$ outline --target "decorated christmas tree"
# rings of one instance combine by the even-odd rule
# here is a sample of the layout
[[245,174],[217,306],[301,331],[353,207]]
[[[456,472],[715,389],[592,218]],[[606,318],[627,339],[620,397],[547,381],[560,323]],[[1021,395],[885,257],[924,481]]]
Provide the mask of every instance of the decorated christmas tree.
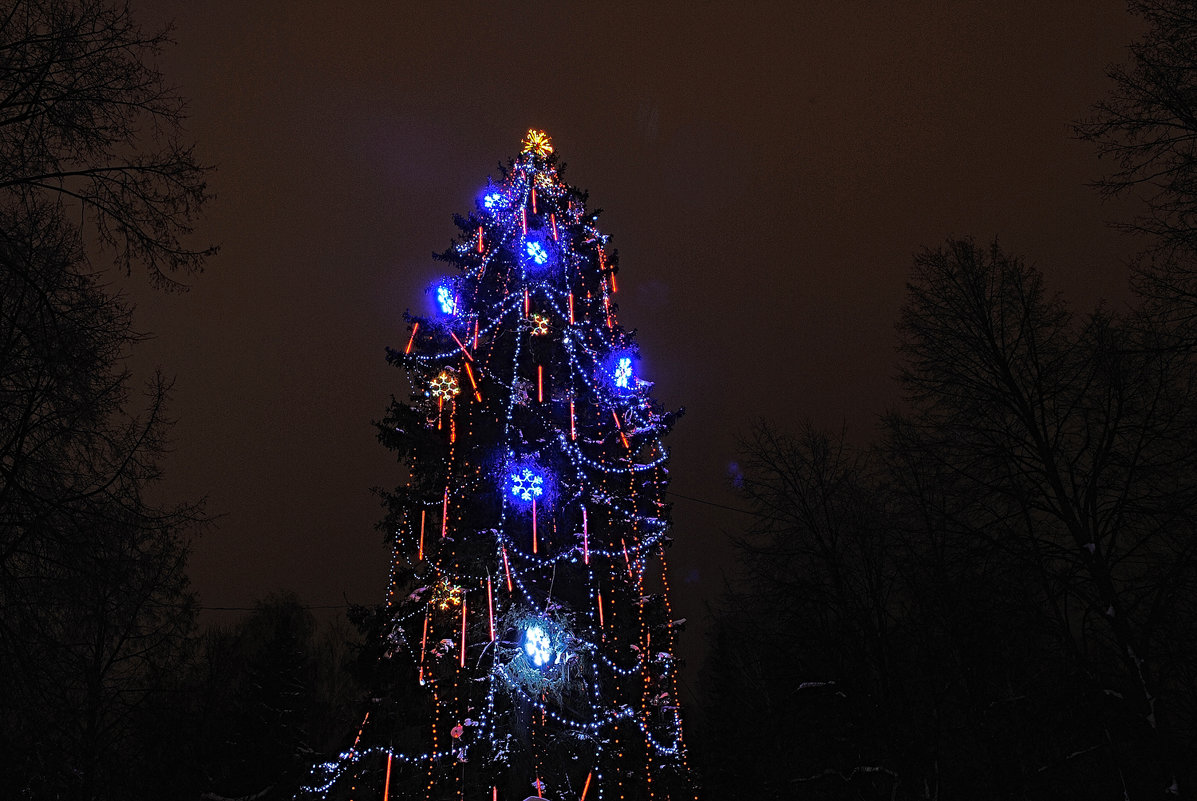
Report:
[[473,214],[455,219],[462,233],[440,258],[456,269],[430,290],[433,314],[409,317],[410,337],[389,359],[406,369],[412,401],[395,403],[379,426],[382,443],[396,452],[408,475],[404,485],[386,494],[385,532],[394,539],[393,566],[385,606],[376,619],[378,658],[373,698],[351,749],[316,769],[307,792],[331,798],[432,799],[693,799],[682,736],[674,642],[678,624],[670,609],[664,550],[668,544],[667,455],[661,441],[677,414],[662,412],[640,372],[634,336],[616,321],[616,258],[582,192],[564,183],[549,138],[530,130],[519,155],[479,194]]

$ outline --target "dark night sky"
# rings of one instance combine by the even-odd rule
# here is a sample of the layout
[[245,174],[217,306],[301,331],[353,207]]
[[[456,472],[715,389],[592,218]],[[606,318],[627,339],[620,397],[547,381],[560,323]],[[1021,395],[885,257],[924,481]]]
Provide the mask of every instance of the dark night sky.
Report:
[[[222,520],[195,545],[191,573],[206,606],[246,606],[275,588],[295,588],[310,604],[375,603],[383,596],[386,554],[374,525],[380,510],[367,488],[396,482],[399,473],[369,424],[403,388],[400,372],[385,365],[383,347],[405,343],[404,308],[426,309],[425,288],[442,269],[429,255],[448,246],[454,212],[466,212],[497,163],[515,155],[527,127],[546,128],[567,164],[566,181],[587,189],[621,255],[620,320],[639,331],[644,371],[667,406],[688,408],[673,435],[673,488],[680,494],[735,505],[727,477],[737,434],[759,415],[794,425],[805,418],[867,442],[880,412],[896,402],[894,325],[912,253],[956,233],[992,238],[1038,265],[1080,311],[1106,297],[1115,307],[1127,301],[1124,264],[1135,244],[1104,226],[1128,207],[1103,203],[1087,185],[1102,169],[1091,148],[1070,138],[1069,128],[1108,88],[1104,73],[1139,29],[1119,0],[1035,2],[918,2],[452,3],[313,1],[258,2],[165,0],[140,4],[146,23],[174,20],[176,44],[162,66],[191,102],[190,129],[205,159],[219,165],[211,184],[218,194],[203,229],[224,248],[186,296],[162,296],[131,280],[140,327],[158,335],[137,354],[138,366],[158,365],[177,376],[175,451],[166,468],[171,491],[206,495]],[[697,622],[720,588],[725,532],[742,522],[737,514],[677,499],[672,559],[677,613]],[[702,632],[691,627],[682,653],[697,656]]]

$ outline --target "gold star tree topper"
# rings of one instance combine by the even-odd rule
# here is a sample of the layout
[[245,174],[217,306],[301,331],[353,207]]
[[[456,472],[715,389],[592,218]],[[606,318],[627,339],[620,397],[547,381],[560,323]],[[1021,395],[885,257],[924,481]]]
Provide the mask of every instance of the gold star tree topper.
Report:
[[532,153],[536,156],[542,158],[546,157],[552,153],[553,149],[550,138],[546,132],[540,130],[530,129],[523,140],[522,153]]

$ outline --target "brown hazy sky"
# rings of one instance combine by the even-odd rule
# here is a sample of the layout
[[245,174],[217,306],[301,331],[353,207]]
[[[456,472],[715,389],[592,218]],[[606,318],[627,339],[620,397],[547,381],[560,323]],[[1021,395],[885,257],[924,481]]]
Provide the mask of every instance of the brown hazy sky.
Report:
[[[177,375],[175,452],[167,468],[168,487],[180,494],[206,494],[223,520],[196,544],[191,571],[205,606],[245,606],[276,588],[293,588],[312,604],[381,601],[386,563],[369,486],[394,484],[398,472],[369,425],[403,387],[400,372],[385,365],[383,348],[405,342],[403,310],[426,308],[424,290],[441,268],[429,258],[455,234],[451,214],[470,210],[475,193],[531,126],[547,129],[567,164],[565,180],[587,189],[621,255],[621,322],[639,329],[644,371],[667,406],[688,408],[672,437],[674,491],[734,506],[727,479],[737,432],[761,415],[795,427],[804,417],[867,442],[879,413],[894,402],[894,326],[912,253],[954,234],[992,238],[1039,266],[1079,311],[1106,297],[1115,307],[1127,301],[1124,263],[1135,244],[1104,226],[1129,206],[1102,203],[1087,185],[1103,168],[1090,147],[1071,139],[1069,127],[1108,89],[1104,72],[1139,30],[1119,0],[1007,2],[794,2],[573,3],[146,0],[137,4],[146,23],[174,20],[176,44],[162,65],[191,101],[190,129],[205,159],[219,165],[206,233],[224,247],[188,295],[164,297],[130,281],[141,327],[158,335],[137,357]],[[671,560],[679,614],[698,621],[720,588],[725,532],[742,521],[733,513],[678,498]],[[695,655],[701,634],[692,628],[683,652]]]

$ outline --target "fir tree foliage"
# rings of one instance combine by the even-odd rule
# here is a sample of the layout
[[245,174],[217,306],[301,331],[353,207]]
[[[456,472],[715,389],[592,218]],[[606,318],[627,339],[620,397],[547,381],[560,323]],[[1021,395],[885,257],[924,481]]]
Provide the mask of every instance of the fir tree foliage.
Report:
[[638,375],[635,337],[616,321],[617,259],[581,192],[565,183],[548,137],[531,130],[520,153],[479,195],[474,213],[455,218],[461,235],[439,258],[455,270],[430,290],[434,314],[411,317],[407,347],[389,352],[389,361],[404,368],[414,392],[409,402],[395,402],[379,425],[380,439],[407,469],[408,481],[384,495],[387,514],[381,526],[394,543],[393,569],[384,611],[374,622],[378,663],[369,710],[350,749],[313,771],[311,795],[341,798],[355,787],[406,798],[680,799],[691,796],[677,695],[674,638],[679,626],[669,606],[664,550],[668,542],[667,455],[661,441],[679,413],[666,413],[651,395],[652,384]]

